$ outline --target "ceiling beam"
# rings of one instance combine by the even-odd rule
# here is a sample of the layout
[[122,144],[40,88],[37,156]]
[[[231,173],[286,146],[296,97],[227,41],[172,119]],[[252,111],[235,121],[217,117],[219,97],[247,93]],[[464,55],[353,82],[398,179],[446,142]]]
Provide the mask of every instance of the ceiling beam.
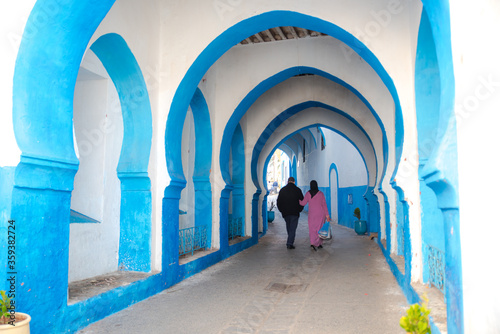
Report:
[[308,31],[302,28],[296,27],[295,29],[299,30],[298,31],[298,36],[299,38],[303,38],[307,36],[309,36],[309,35]]
[[275,30],[279,35],[280,37],[281,35],[282,40],[286,40],[287,38],[284,33],[282,29],[280,28],[282,27],[277,27],[273,29],[275,29]]
[[288,27],[281,27],[281,28],[283,31],[286,37],[286,39],[293,39],[294,37],[292,32],[291,31],[290,27],[286,26]]
[[290,33],[291,33],[293,37],[298,39],[299,38],[296,31],[295,31],[294,27],[290,26],[288,27],[290,31]]
[[276,40],[272,32],[268,29],[264,31],[267,36],[269,37],[270,41],[276,41]]
[[259,33],[256,34],[252,36],[255,36],[259,41],[260,42],[264,42],[263,38],[261,37]]

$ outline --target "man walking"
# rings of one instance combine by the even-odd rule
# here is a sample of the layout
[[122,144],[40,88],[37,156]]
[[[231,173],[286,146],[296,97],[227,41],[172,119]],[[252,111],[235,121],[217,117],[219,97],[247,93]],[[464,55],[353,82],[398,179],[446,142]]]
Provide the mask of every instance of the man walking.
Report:
[[293,177],[289,177],[287,185],[280,190],[277,200],[277,205],[278,209],[281,213],[286,223],[287,233],[288,234],[287,245],[286,243],[288,249],[293,249],[295,248],[293,244],[295,239],[296,230],[298,225],[298,220],[303,207],[299,204],[299,200],[302,200],[304,198],[302,192],[295,184],[295,180]]

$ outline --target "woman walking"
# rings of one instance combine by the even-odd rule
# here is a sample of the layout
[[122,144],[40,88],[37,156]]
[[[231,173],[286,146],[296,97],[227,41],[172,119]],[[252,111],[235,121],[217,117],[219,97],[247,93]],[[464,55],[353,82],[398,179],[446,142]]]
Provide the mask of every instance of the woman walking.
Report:
[[318,233],[325,221],[325,219],[330,222],[330,218],[324,194],[318,189],[318,183],[313,179],[310,183],[310,190],[306,194],[303,200],[300,200],[300,205],[304,206],[309,203],[308,221],[310,241],[311,243],[311,247],[314,251],[318,250],[315,247],[322,248],[322,239],[318,237]]

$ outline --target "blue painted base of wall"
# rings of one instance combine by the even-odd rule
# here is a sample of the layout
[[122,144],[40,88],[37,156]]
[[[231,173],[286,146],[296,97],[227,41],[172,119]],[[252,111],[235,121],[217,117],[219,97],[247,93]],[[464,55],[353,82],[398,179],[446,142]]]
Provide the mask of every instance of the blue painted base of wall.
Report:
[[[374,208],[371,212],[368,209],[368,204],[365,195],[367,191],[367,185],[363,186],[349,187],[343,188],[339,188],[337,196],[338,200],[338,224],[354,229],[354,224],[357,218],[353,216],[354,210],[355,208],[359,207],[361,211],[361,218],[367,222],[367,231],[372,232],[378,232],[379,228],[379,219],[375,220],[372,218],[377,218],[379,215],[379,209],[374,206],[379,204],[372,200]],[[325,194],[326,201],[329,212],[331,213],[331,192],[330,187],[319,187],[319,190]],[[299,186],[304,195],[309,190],[309,186]],[[352,204],[350,204],[348,200],[350,194],[352,197]],[[306,205],[303,211],[308,213],[308,205]]]
[[[338,208],[339,224],[350,228],[354,229],[354,224],[357,219],[353,214],[355,208],[360,208],[361,214],[361,219],[366,220],[370,232],[371,230],[370,225],[371,225],[368,219],[368,210],[367,203],[363,195],[366,193],[366,186],[359,186],[355,187],[339,188],[338,191]],[[350,194],[352,197],[352,205],[349,201]]]
[[[395,263],[390,256],[390,252],[385,249],[381,243],[379,239],[376,239],[379,246],[389,266],[391,271],[395,277],[397,282],[401,289],[409,304],[413,304],[421,302],[420,298],[411,285],[411,278],[409,274],[407,275],[402,274]],[[431,316],[430,320],[431,324],[431,330],[433,334],[440,334],[440,333]],[[405,268],[405,273],[410,273],[409,268]],[[409,264],[405,263],[405,267]]]

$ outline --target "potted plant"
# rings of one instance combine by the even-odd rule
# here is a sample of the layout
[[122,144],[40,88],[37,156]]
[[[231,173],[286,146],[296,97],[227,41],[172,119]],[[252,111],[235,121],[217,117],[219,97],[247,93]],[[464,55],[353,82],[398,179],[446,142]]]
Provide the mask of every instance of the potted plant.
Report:
[[17,312],[15,310],[15,305],[14,301],[9,298],[6,292],[2,290],[0,293],[1,297],[0,302],[0,333],[17,334],[30,334],[29,323],[31,318],[28,314]]
[[273,210],[275,206],[274,201],[270,202],[270,205],[267,212],[267,221],[269,222],[273,222],[275,218],[275,212]]
[[424,301],[421,306],[417,303],[412,305],[408,308],[406,316],[401,317],[400,321],[400,325],[407,333],[416,334],[431,334],[429,319],[430,310],[427,307],[427,302],[428,300],[426,296],[424,296]]
[[358,219],[354,222],[354,226],[355,232],[359,235],[364,235],[367,231],[367,225],[365,220],[361,220],[361,213],[359,208],[355,208],[354,212],[354,216]]

